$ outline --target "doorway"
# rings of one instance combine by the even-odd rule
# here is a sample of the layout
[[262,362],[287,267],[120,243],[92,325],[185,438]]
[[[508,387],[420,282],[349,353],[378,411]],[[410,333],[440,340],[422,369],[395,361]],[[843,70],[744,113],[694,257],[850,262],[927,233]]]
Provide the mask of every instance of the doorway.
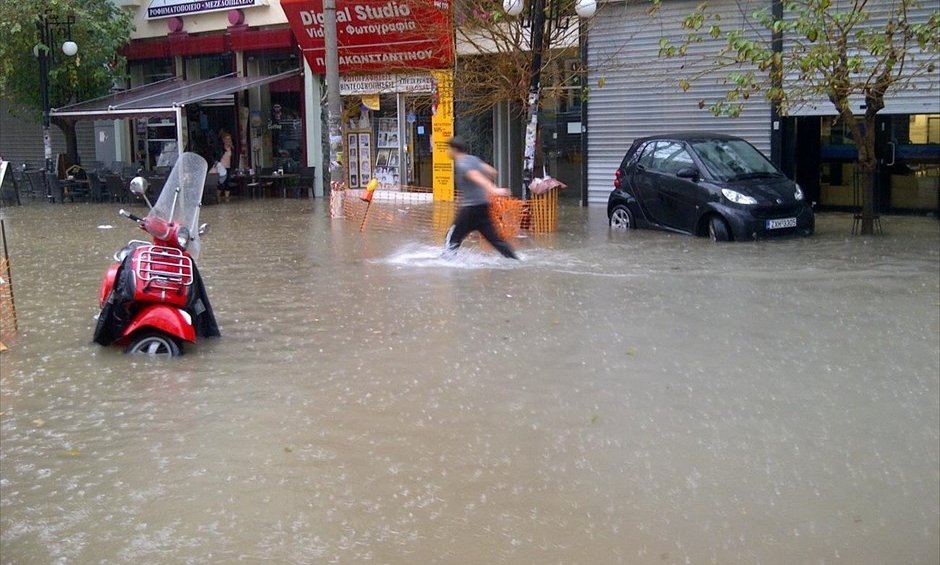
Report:
[[405,169],[408,185],[418,187],[430,188],[433,184],[433,158],[431,138],[432,128],[431,120],[432,116],[431,108],[432,98],[429,94],[409,94],[404,97],[406,142],[405,151],[406,158]]

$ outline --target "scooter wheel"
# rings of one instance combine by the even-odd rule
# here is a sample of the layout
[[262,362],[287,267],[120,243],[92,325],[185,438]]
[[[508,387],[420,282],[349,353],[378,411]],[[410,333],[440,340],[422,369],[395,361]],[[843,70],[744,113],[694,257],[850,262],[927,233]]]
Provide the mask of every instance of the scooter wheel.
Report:
[[127,347],[124,353],[166,357],[176,357],[182,355],[182,348],[177,340],[165,334],[154,332],[146,332],[137,335]]

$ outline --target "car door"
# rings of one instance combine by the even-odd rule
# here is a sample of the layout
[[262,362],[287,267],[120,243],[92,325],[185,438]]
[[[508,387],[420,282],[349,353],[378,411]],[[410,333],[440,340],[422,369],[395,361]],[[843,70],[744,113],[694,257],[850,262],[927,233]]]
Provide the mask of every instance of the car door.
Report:
[[657,153],[660,158],[653,160],[661,177],[659,183],[663,211],[662,215],[667,225],[675,229],[690,232],[694,231],[698,210],[700,189],[698,183],[689,178],[680,178],[678,174],[680,170],[697,167],[688,148],[681,142],[665,142],[663,146],[657,146]]
[[691,167],[695,165],[691,155],[682,143],[671,141],[660,140],[655,142],[655,146],[649,147],[639,163],[636,184],[638,195],[642,200],[647,215],[658,224],[678,230],[691,231],[694,227],[698,188],[695,182],[677,177],[677,172],[686,167]]
[[648,220],[657,224],[663,224],[662,215],[662,197],[659,187],[661,176],[657,171],[655,163],[656,159],[657,144],[663,142],[649,141],[642,149],[642,155],[633,170],[631,181],[639,206]]

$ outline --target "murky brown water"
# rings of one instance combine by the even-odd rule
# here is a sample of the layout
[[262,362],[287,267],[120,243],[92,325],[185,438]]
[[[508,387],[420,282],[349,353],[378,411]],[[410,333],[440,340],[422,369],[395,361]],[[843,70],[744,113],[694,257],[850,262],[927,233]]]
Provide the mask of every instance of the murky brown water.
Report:
[[207,207],[202,218],[213,224],[200,263],[225,337],[198,345],[177,361],[147,361],[90,344],[98,283],[113,251],[138,232],[109,205],[38,205],[6,209],[22,335],[0,359],[0,543],[3,563],[586,563],[936,564],[940,559],[940,234],[935,219],[891,218],[884,239],[851,238],[846,217],[822,217],[817,238],[718,247],[703,240],[650,232],[608,235],[602,210],[565,210],[562,232],[551,238],[518,242],[527,261],[517,267],[488,254],[468,253],[457,265],[438,261],[429,237],[396,233],[360,234],[327,218],[321,202],[272,200]]

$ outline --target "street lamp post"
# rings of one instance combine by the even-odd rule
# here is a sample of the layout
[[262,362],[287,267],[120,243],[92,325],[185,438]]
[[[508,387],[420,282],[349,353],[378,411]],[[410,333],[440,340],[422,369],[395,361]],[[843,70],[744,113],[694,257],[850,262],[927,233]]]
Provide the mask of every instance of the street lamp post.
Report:
[[[527,198],[530,184],[534,178],[534,174],[538,128],[538,118],[540,91],[540,81],[543,63],[543,51],[545,47],[545,32],[551,33],[551,29],[546,30],[546,23],[553,24],[558,21],[559,0],[531,0],[528,17],[530,29],[530,48],[532,52],[532,60],[527,105],[523,174],[522,199]],[[593,16],[597,8],[596,0],[575,0],[575,12],[579,18],[586,19]],[[519,16],[523,11],[523,0],[503,0],[503,8],[509,16]],[[585,27],[579,26],[579,34]]]
[[50,127],[51,123],[50,114],[51,106],[49,88],[49,76],[51,65],[55,63],[55,51],[52,46],[55,42],[55,28],[66,28],[66,39],[61,46],[62,52],[69,57],[75,56],[78,51],[78,45],[72,40],[71,27],[76,21],[74,15],[69,15],[64,19],[51,18],[46,14],[41,14],[37,21],[37,27],[39,34],[39,42],[34,51],[39,63],[40,83],[40,91],[43,119],[43,138],[46,172],[53,172],[54,164],[53,165]]

